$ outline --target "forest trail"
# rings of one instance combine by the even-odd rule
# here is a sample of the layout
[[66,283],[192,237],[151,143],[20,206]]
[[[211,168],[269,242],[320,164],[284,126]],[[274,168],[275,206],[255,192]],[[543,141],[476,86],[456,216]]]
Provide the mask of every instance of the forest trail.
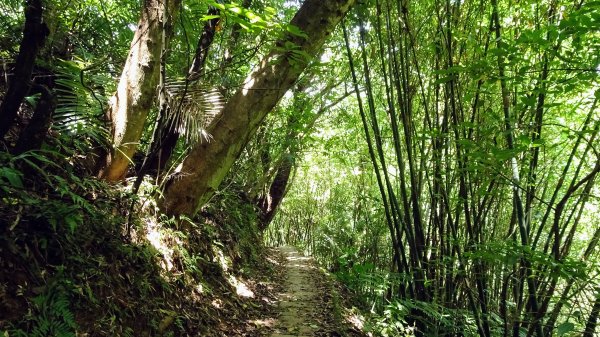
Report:
[[285,278],[278,308],[279,317],[272,337],[305,336],[338,336],[339,334],[327,328],[327,320],[333,318],[332,307],[325,304],[324,300],[327,296],[323,292],[325,291],[318,280],[324,276],[318,274],[311,257],[304,256],[293,247],[285,246],[277,249],[285,258]]

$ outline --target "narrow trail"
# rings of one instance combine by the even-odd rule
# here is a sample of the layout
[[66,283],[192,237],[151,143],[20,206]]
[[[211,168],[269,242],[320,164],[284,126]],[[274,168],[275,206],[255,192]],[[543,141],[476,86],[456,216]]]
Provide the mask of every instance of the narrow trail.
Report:
[[224,328],[218,336],[229,337],[233,336],[280,337],[368,337],[358,328],[356,315],[351,308],[351,295],[344,293],[342,289],[330,275],[320,269],[312,257],[305,256],[293,247],[285,246],[269,249],[269,253],[266,257],[273,267],[265,270],[269,274],[264,281],[259,282],[260,287],[253,287],[256,297],[253,297],[254,302],[243,306],[247,309],[237,315],[244,321],[236,320],[234,316],[222,321]]
[[317,319],[323,315],[319,309],[323,302],[318,290],[319,288],[311,271],[314,267],[311,262],[311,258],[303,256],[294,247],[281,247],[277,249],[283,254],[286,259],[286,280],[284,286],[284,291],[281,295],[279,305],[279,318],[272,337],[305,336],[314,336],[322,323]]

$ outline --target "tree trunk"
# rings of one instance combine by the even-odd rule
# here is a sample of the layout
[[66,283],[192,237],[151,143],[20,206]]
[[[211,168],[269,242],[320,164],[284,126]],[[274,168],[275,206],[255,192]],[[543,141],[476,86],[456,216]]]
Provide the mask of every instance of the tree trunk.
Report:
[[111,126],[113,147],[107,157],[105,167],[100,171],[100,176],[109,181],[117,181],[123,178],[140,139],[147,116],[156,95],[159,76],[161,51],[165,48],[163,44],[168,44],[168,39],[163,38],[163,34],[170,35],[173,18],[179,9],[180,0],[145,0],[143,6],[140,20],[132,42],[128,56],[115,95],[110,99],[108,115]]
[[585,331],[584,332],[583,337],[590,337],[595,336],[595,332],[599,315],[600,315],[600,291],[598,291],[593,307],[591,311],[585,327]]
[[[164,171],[165,167],[174,151],[180,136],[179,130],[176,126],[181,111],[171,111],[168,106],[163,106],[159,112],[160,119],[154,132],[154,136],[147,157],[144,162],[137,171],[137,174],[141,179],[147,172],[155,176]],[[219,17],[208,20],[205,24],[202,32],[198,40],[195,56],[186,78],[184,93],[182,96],[185,96],[191,83],[200,80],[204,73],[208,52],[213,41],[221,18]],[[219,11],[215,8],[210,8],[207,15],[220,15]]]
[[273,108],[279,100],[298,78],[310,60],[304,55],[315,55],[330,34],[354,2],[354,0],[306,0],[290,23],[305,33],[306,37],[288,33],[278,41],[272,51],[246,80],[243,85],[228,102],[212,127],[212,141],[197,144],[184,161],[179,171],[170,178],[164,193],[164,198],[160,204],[162,210],[171,215],[185,214],[192,217],[203,203],[209,200],[241,152],[264,118]]
[[41,0],[30,0],[26,2],[25,15],[26,19],[18,56],[17,55],[13,76],[5,96],[0,106],[0,140],[2,140],[12,125],[17,114],[22,101],[29,91],[31,84],[31,76],[38,51],[43,45],[49,31],[42,17],[43,9]]
[[37,85],[37,90],[41,91],[41,95],[37,102],[33,115],[27,127],[23,129],[16,144],[14,152],[16,154],[20,154],[27,151],[40,149],[45,139],[51,124],[51,118],[56,106],[56,98],[52,91],[45,86],[41,85]]
[[[191,81],[199,79],[203,74],[205,65],[208,55],[208,51],[213,42],[217,27],[220,21],[220,17],[216,17],[208,20],[205,24],[197,45],[192,65],[189,70],[187,78]],[[213,7],[209,9],[208,14],[210,16],[220,15],[219,10]]]
[[267,228],[275,216],[279,205],[285,196],[290,176],[294,166],[294,153],[288,153],[284,154],[281,162],[278,167],[277,172],[270,186],[268,193],[259,199],[258,203],[259,211],[259,223],[258,225],[260,230],[263,231]]

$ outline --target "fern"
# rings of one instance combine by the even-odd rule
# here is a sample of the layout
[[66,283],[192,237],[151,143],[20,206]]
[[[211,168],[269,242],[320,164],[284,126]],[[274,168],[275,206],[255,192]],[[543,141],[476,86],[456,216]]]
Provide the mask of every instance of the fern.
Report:
[[54,120],[53,129],[59,133],[85,138],[89,138],[97,144],[107,144],[108,132],[102,122],[106,100],[99,92],[95,92],[89,85],[85,84],[85,80],[83,76],[85,68],[80,62],[70,61],[62,61],[59,66],[57,72],[58,73],[56,81],[57,105],[53,117]]
[[77,326],[74,315],[70,309],[70,303],[67,291],[58,281],[49,286],[46,292],[34,298],[33,301],[35,312],[29,319],[32,327],[30,334],[27,336],[36,337],[45,337],[49,336],[64,337],[75,337]]

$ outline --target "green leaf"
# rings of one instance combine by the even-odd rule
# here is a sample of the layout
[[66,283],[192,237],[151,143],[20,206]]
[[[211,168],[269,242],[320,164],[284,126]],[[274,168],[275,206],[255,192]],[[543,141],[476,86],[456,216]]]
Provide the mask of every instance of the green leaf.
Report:
[[544,139],[537,139],[533,141],[530,146],[533,147],[539,147],[544,146],[545,142]]
[[22,174],[18,171],[11,168],[5,167],[1,168],[0,169],[0,177],[2,177],[6,178],[12,187],[19,188],[24,188],[23,183],[21,178]]
[[208,21],[213,19],[220,18],[220,15],[205,15],[200,19],[203,21]]
[[569,322],[564,322],[557,327],[557,332],[558,336],[561,336],[570,332],[574,330],[575,326],[573,323]]
[[290,25],[286,25],[286,29],[290,34],[301,37],[307,39],[308,37],[309,36],[298,27],[294,25],[288,24]]
[[435,82],[434,80],[434,84],[443,84],[449,82],[455,78],[452,76],[445,76],[438,78]]
[[24,98],[25,100],[30,106],[35,107],[36,105],[36,103],[40,96],[40,94],[35,94],[37,95],[27,96]]
[[65,222],[69,228],[72,234],[75,230],[79,223],[79,216],[76,214],[70,214],[65,217]]

